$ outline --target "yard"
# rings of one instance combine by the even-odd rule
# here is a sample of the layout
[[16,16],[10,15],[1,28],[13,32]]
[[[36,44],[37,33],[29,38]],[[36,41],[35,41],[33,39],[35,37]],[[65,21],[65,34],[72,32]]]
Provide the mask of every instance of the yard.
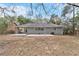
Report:
[[19,56],[17,55],[22,56],[62,56],[60,55],[64,56],[62,55],[68,56],[75,55],[79,55],[79,37],[71,36],[56,36],[58,35],[52,36],[29,36],[25,35],[23,36],[19,36],[5,35],[0,35],[0,55],[4,56],[3,55]]

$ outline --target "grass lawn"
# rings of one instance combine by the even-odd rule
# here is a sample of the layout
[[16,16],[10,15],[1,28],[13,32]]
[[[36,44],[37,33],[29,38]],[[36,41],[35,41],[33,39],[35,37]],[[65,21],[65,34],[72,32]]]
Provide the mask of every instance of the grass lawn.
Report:
[[0,55],[7,55],[11,56],[9,55],[15,56],[19,55],[19,56],[23,55],[21,56],[29,56],[27,55],[32,56],[62,56],[60,55],[64,56],[63,55],[69,56],[74,55],[79,55],[79,37],[73,36],[56,36],[58,35],[54,36],[25,36],[27,35],[22,36],[18,36],[4,35],[0,35]]

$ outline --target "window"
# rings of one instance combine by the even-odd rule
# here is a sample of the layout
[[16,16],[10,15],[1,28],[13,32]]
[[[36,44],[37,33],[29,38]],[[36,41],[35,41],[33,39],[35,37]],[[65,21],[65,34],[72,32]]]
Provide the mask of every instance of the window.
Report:
[[27,28],[26,31],[27,33]]
[[61,27],[58,27],[58,29],[61,29]]
[[54,35],[54,32],[49,33],[53,35]]
[[53,29],[56,30],[56,28]]
[[42,28],[38,27],[40,28],[35,28],[35,30],[42,30],[43,32],[44,28]]

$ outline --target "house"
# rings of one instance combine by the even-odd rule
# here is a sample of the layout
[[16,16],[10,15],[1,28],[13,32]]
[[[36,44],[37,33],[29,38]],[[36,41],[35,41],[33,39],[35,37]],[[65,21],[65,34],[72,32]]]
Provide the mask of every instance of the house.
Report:
[[25,24],[19,25],[16,26],[17,30],[16,33],[20,33],[29,34],[51,34],[62,35],[63,33],[63,26],[62,25],[58,25],[50,23],[29,23]]

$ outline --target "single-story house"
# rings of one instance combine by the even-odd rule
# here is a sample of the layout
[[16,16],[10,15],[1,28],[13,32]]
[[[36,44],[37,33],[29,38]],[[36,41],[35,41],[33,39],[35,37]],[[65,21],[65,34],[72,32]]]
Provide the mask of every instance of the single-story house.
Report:
[[62,35],[63,33],[63,26],[62,25],[58,25],[50,23],[29,23],[25,24],[19,25],[16,26],[17,30],[16,33],[20,33],[29,34],[51,34]]

